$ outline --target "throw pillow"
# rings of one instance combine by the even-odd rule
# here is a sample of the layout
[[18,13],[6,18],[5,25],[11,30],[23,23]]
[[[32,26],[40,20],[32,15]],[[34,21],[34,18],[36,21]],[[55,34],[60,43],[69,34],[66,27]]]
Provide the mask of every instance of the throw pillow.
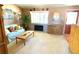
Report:
[[13,33],[14,29],[13,27],[9,27],[8,29],[11,33],[12,31]]
[[15,26],[15,30],[19,30],[20,28],[20,26]]

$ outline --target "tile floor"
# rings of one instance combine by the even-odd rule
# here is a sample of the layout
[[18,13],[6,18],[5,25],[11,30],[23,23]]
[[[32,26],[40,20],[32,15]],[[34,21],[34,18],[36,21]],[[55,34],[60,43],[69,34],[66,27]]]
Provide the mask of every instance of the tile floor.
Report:
[[9,44],[8,46],[8,50],[10,54],[68,54],[69,53],[68,44],[64,36],[62,35],[55,35],[42,32],[36,31],[34,33],[34,37],[32,37],[32,36],[27,39],[26,38],[26,43],[25,47],[22,41],[18,41],[18,43],[17,45],[15,41]]

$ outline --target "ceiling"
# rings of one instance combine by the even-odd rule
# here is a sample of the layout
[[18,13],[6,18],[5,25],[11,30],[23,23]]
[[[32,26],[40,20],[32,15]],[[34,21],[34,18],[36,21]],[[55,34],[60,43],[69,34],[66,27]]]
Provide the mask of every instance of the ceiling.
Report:
[[37,4],[15,4],[18,6],[22,8],[29,8],[38,7],[36,8],[40,7],[38,8],[47,7],[64,7],[66,5],[60,4],[39,4],[41,5]]
[[1,0],[0,3],[3,4],[14,4],[22,8],[26,8],[35,7],[60,7],[69,6],[73,6],[78,5],[79,7],[79,0],[18,0],[20,1],[14,0],[8,0],[10,1],[5,0]]
[[17,6],[24,8],[29,7],[27,8],[34,7],[58,7],[71,6],[76,6],[77,5],[78,7],[79,3],[79,0],[27,0],[29,1],[25,0],[21,0],[20,4],[18,0],[17,4],[18,2]]
[[38,8],[39,7],[40,8],[45,7],[49,8],[47,7],[52,7],[50,8],[55,7],[64,7],[71,6],[75,6],[79,7],[79,5],[70,5],[58,4],[14,4],[17,6],[23,8],[36,8],[34,7]]

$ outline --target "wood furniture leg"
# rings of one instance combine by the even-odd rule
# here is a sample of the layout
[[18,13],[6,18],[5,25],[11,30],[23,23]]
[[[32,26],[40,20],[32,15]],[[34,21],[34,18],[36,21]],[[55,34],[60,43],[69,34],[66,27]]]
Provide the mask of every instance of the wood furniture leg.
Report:
[[16,45],[17,43],[17,36],[16,38]]
[[33,38],[34,36],[34,31],[33,33]]
[[26,42],[24,38],[24,47],[26,44]]

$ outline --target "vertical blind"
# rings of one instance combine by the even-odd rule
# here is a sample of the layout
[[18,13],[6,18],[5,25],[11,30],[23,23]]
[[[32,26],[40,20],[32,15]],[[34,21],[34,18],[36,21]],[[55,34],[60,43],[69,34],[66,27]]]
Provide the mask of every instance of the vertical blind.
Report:
[[42,24],[48,24],[48,11],[33,11],[29,12],[31,13],[31,23]]

